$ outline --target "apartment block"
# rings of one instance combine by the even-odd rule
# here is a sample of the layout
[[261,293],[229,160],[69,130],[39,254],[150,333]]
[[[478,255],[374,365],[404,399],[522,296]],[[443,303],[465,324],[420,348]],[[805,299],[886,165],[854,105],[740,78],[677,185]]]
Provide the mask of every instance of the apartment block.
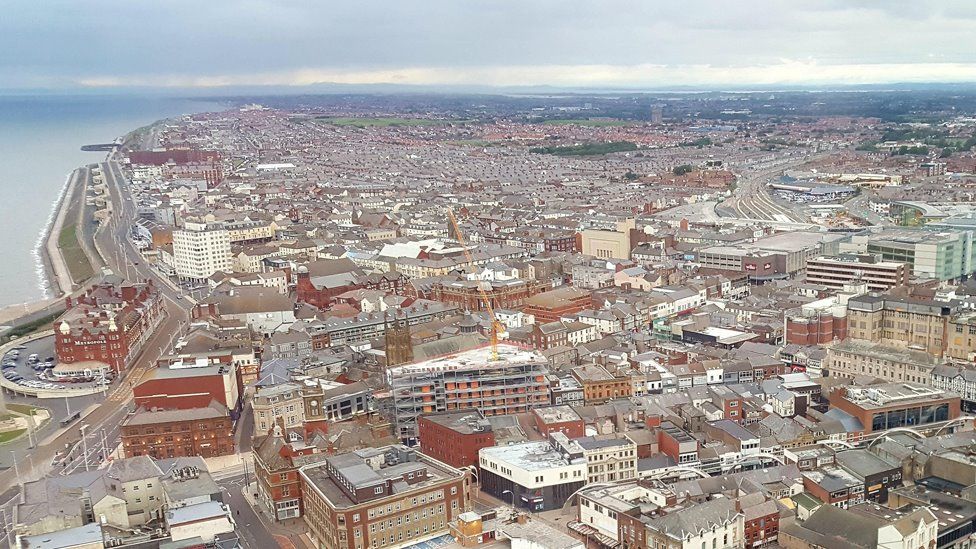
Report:
[[477,410],[488,416],[529,412],[534,407],[548,405],[550,399],[546,377],[548,361],[539,353],[508,344],[499,344],[497,348],[499,360],[493,360],[491,348],[487,346],[430,360],[387,369],[387,380],[392,389],[398,437],[405,441],[417,439],[417,417],[435,412]]
[[232,267],[231,242],[228,231],[219,225],[187,221],[182,228],[173,232],[173,253],[176,274],[182,279],[197,281],[204,281],[218,271],[230,271]]

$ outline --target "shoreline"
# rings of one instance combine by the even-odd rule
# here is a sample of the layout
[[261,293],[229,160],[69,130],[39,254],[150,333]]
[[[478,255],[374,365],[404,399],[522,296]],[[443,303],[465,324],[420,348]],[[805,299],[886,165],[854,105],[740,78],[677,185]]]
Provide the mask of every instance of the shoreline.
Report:
[[[55,230],[69,207],[68,199],[72,191],[76,174],[90,164],[86,163],[76,167],[67,173],[57,196],[52,202],[45,224],[39,232],[30,253],[33,259],[37,288],[42,292],[40,296],[21,302],[0,305],[0,325],[4,325],[8,322],[50,306],[74,290],[74,284],[69,271],[66,275],[69,288],[63,288],[52,253],[60,253],[58,242],[59,235],[55,234]],[[156,126],[170,118],[161,118],[147,125],[127,131],[118,141],[124,146],[141,132],[150,131]],[[111,161],[114,151],[108,151],[98,163]]]
[[65,206],[65,201],[75,170],[73,170],[66,175],[58,196],[52,203],[46,223],[40,232],[31,253],[35,262],[35,272],[38,279],[36,284],[43,294],[37,301],[42,301],[62,296],[67,293],[58,282],[47,246],[52,234],[56,220]]

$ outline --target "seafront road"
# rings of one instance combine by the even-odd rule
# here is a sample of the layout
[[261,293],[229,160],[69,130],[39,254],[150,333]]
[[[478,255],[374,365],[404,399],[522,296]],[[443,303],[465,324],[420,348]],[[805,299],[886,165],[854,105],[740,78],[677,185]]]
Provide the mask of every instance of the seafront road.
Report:
[[[135,208],[119,166],[111,158],[101,165],[113,205],[114,216],[95,233],[96,247],[105,252],[111,250],[119,253],[105,253],[108,266],[115,272],[124,275],[127,271],[132,279],[144,280],[155,279],[163,297],[166,317],[144,345],[128,370],[100,404],[90,410],[84,418],[67,429],[61,429],[32,451],[30,459],[22,458],[17,467],[23,475],[18,479],[14,467],[0,472],[0,494],[4,494],[0,507],[5,509],[20,496],[10,490],[21,483],[50,473],[54,469],[53,461],[56,453],[80,438],[79,426],[84,424],[88,433],[99,433],[103,429],[117,437],[119,424],[132,407],[132,388],[156,362],[172,342],[188,325],[190,302],[181,299],[176,291],[144,262],[128,237],[135,214]],[[32,463],[32,474],[27,477]]]

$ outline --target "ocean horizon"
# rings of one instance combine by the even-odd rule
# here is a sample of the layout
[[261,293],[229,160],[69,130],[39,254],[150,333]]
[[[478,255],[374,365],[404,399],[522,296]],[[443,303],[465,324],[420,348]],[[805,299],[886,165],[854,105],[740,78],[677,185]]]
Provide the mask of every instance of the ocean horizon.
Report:
[[82,152],[81,145],[110,142],[134,130],[162,119],[198,112],[218,110],[222,105],[211,100],[129,95],[0,95],[0,197],[0,256],[3,260],[0,270],[0,306],[30,302],[51,296],[39,247],[72,171],[80,166],[103,161],[105,152]]

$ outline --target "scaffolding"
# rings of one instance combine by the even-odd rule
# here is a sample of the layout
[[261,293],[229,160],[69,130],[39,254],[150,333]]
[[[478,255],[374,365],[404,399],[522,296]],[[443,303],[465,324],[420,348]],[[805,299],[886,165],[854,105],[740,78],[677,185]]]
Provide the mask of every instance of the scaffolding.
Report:
[[549,396],[546,378],[547,370],[545,364],[534,362],[513,363],[509,362],[488,362],[475,367],[455,369],[407,370],[390,379],[393,396],[398,435],[405,440],[417,437],[417,418],[426,414],[451,411],[478,410],[487,416],[512,414],[528,412],[535,407],[549,405]]

